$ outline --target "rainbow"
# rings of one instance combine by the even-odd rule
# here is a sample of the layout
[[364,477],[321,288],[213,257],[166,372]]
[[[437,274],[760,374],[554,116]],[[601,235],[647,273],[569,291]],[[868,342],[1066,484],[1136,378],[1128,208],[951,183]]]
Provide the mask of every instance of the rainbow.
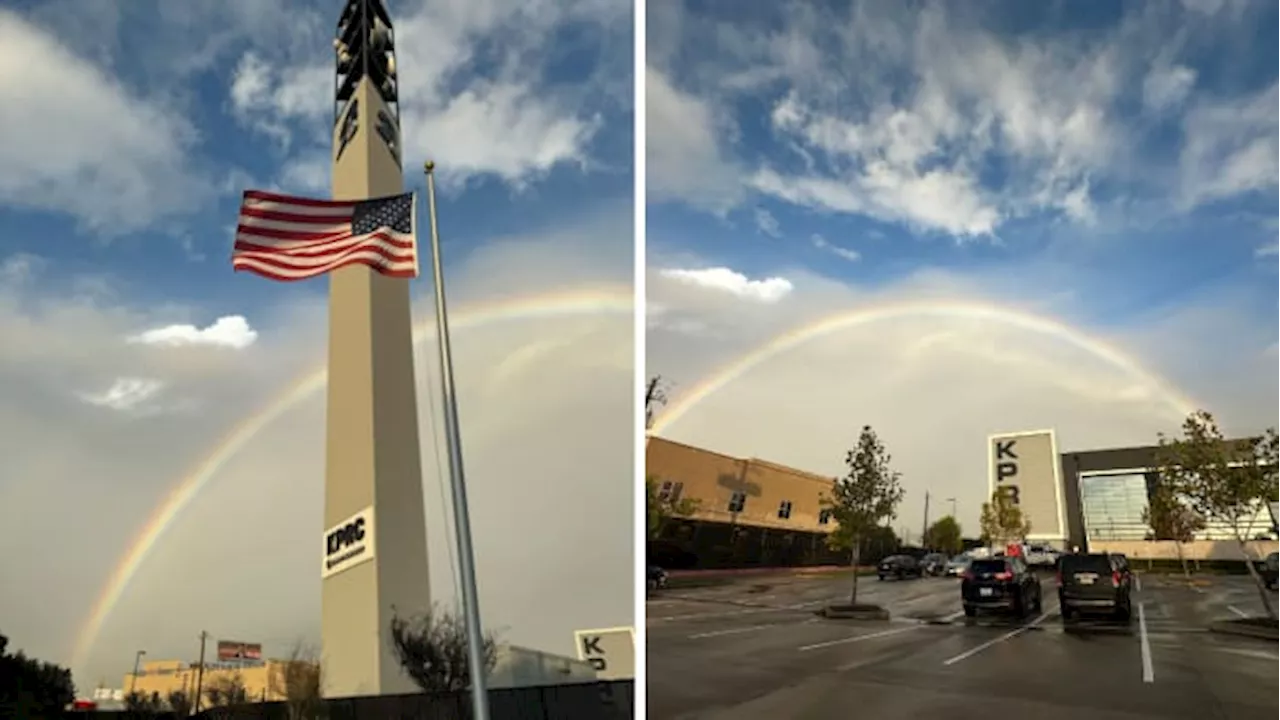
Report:
[[[78,634],[73,653],[72,668],[83,669],[105,622],[119,602],[130,582],[172,523],[228,461],[243,449],[259,432],[301,402],[325,387],[327,380],[327,367],[322,366],[302,376],[262,408],[233,427],[208,454],[177,482],[164,500],[158,504],[119,560],[92,606],[88,617]],[[450,317],[450,329],[476,328],[498,322],[607,313],[633,313],[633,290],[622,286],[599,286],[530,296],[515,297],[464,307]],[[433,313],[429,319],[416,323],[413,330],[415,344],[435,337],[435,321]]]
[[1170,386],[1162,378],[1147,370],[1134,359],[1108,343],[1054,319],[1004,307],[977,303],[905,302],[837,313],[795,328],[779,335],[715,371],[696,385],[677,396],[655,420],[649,432],[657,436],[684,417],[701,402],[761,364],[819,338],[839,332],[887,321],[924,317],[984,321],[1048,336],[1076,347],[1157,391],[1160,399],[1182,419],[1199,407],[1196,403]]

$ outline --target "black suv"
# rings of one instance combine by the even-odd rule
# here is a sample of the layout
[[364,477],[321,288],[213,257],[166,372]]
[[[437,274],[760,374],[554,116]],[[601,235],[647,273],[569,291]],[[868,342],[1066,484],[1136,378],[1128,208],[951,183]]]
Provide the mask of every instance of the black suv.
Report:
[[1104,613],[1126,622],[1131,618],[1131,576],[1124,557],[1105,553],[1085,554],[1071,554],[1062,556],[1058,565],[1057,579],[1062,621],[1069,622],[1084,613]]
[[1004,557],[985,559],[974,559],[962,576],[961,598],[965,615],[973,618],[979,610],[1009,610],[1021,618],[1029,612],[1040,613],[1042,605],[1042,593],[1039,579],[1020,557]]
[[914,557],[907,555],[893,555],[883,559],[878,566],[877,571],[878,578],[882,581],[889,577],[894,577],[899,580],[908,577],[921,577],[924,570]]
[[1259,571],[1265,585],[1269,589],[1276,589],[1278,582],[1278,569],[1280,569],[1280,553],[1273,552],[1268,555],[1260,565]]

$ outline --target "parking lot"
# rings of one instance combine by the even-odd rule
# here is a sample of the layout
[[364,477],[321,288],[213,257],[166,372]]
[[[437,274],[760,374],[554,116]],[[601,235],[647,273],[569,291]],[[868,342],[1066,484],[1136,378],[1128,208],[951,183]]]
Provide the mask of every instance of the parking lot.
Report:
[[825,620],[813,614],[825,603],[847,601],[851,578],[752,580],[714,588],[666,591],[647,603],[648,715],[654,718],[924,718],[1190,718],[1271,719],[1277,716],[1277,643],[1208,632],[1209,622],[1262,613],[1262,603],[1248,578],[1219,577],[1196,589],[1155,577],[1136,577],[1134,597],[1135,618],[1128,626],[1092,620],[1063,628],[1052,578],[1045,579],[1043,613],[1021,620],[997,617],[964,618],[959,601],[959,580],[942,578],[878,582],[874,577],[860,579],[859,602],[874,602],[891,610],[889,621]]

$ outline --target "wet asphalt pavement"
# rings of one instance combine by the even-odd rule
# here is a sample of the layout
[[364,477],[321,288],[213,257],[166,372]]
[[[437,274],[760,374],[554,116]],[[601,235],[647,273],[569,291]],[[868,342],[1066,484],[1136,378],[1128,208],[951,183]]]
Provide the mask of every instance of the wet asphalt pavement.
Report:
[[890,621],[825,620],[813,612],[831,601],[848,601],[849,576],[819,579],[753,579],[717,588],[670,590],[650,600],[647,609],[647,706],[650,719],[731,718],[738,720],[816,719],[1005,718],[1128,720],[1164,718],[1252,720],[1277,718],[1277,642],[1207,632],[1209,622],[1262,612],[1262,603],[1248,578],[1218,577],[1208,587],[1190,588],[1156,576],[1136,577],[1133,621],[1128,625],[1091,620],[1063,628],[1052,577],[1043,580],[1044,611],[1022,620],[994,616],[965,620],[961,611],[958,580],[942,578],[884,582],[861,577],[859,601],[878,603],[891,611]]

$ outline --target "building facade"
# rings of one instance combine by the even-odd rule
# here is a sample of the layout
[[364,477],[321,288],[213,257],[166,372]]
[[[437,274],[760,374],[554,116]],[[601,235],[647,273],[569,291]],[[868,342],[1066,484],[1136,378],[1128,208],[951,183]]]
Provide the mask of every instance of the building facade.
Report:
[[696,509],[689,516],[668,519],[649,543],[650,561],[668,568],[712,568],[796,566],[845,562],[849,559],[826,548],[826,538],[836,526],[822,504],[822,498],[830,493],[834,479],[756,458],[738,458],[652,436],[646,447],[646,474],[656,484],[659,497],[672,500],[687,499],[696,502]]
[[[1101,543],[1135,543],[1153,539],[1151,529],[1144,518],[1158,474],[1155,469],[1157,445],[1065,453],[1061,455],[1061,469],[1064,486],[1069,543],[1084,548]],[[1252,526],[1251,539],[1266,543],[1275,541],[1278,535],[1272,508],[1259,504]],[[1196,537],[1197,542],[1212,543],[1235,540],[1231,529],[1223,524],[1210,522]]]

